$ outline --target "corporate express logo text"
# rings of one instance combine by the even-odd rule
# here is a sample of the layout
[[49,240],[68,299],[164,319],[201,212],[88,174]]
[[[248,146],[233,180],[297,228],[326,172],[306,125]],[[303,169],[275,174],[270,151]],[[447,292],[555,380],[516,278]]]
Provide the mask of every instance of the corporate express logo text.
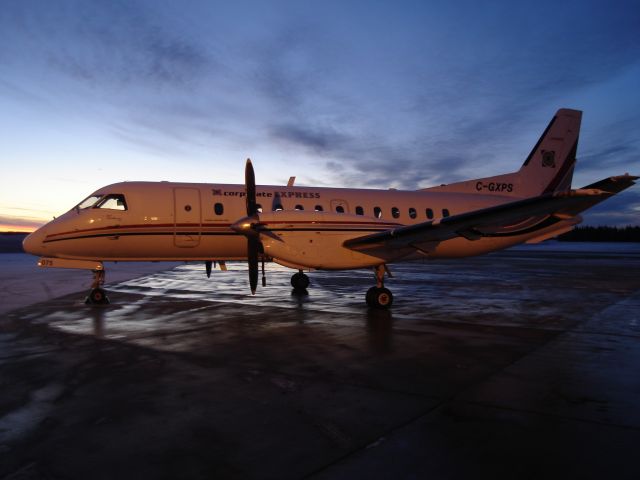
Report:
[[[321,198],[321,194],[317,192],[281,191],[277,191],[275,192],[257,192],[255,197],[270,198],[276,197],[283,198],[317,199]],[[246,196],[246,192],[242,191],[227,191],[220,189],[212,189],[213,196],[238,197],[242,198]]]

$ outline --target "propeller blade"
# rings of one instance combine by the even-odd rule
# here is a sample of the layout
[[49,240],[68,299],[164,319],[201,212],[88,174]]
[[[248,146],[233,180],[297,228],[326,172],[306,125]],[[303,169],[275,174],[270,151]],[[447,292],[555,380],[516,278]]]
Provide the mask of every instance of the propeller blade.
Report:
[[256,194],[255,176],[253,167],[250,159],[247,159],[245,170],[246,205],[247,216],[252,217],[257,213]]
[[260,241],[258,229],[260,221],[257,210],[255,176],[254,170],[250,158],[246,160],[245,174],[246,210],[247,216],[239,220],[231,226],[233,230],[246,236],[247,238],[247,257],[249,273],[249,280],[251,293],[255,294],[257,288],[259,272],[259,256],[262,251],[262,246]]
[[259,244],[259,240],[257,236],[247,236],[248,255],[247,256],[248,260],[249,274],[249,278],[251,293],[255,294],[257,288],[259,271],[258,256]]

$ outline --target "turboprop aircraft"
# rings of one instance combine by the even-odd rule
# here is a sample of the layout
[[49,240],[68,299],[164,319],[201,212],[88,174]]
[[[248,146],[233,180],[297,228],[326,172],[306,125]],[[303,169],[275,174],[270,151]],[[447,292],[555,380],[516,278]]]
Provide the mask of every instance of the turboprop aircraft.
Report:
[[256,292],[261,262],[263,287],[265,283],[264,262],[269,261],[297,270],[290,280],[295,291],[305,290],[310,283],[305,271],[373,268],[376,282],[366,293],[366,302],[370,307],[385,308],[392,304],[393,294],[383,286],[389,263],[422,259],[454,258],[483,254],[526,242],[536,243],[570,230],[581,221],[581,212],[633,185],[638,177],[627,175],[610,177],[579,189],[571,189],[581,118],[580,110],[561,109],[556,113],[520,169],[516,172],[412,191],[303,187],[294,186],[293,176],[287,186],[257,186],[251,160],[246,161],[244,185],[161,182],[128,182],[112,184],[99,189],[69,211],[30,234],[23,242],[24,251],[40,256],[40,267],[80,268],[93,271],[94,277],[87,303],[108,303],[103,287],[105,276],[104,261],[203,261],[209,277],[213,262],[247,261],[251,294]]

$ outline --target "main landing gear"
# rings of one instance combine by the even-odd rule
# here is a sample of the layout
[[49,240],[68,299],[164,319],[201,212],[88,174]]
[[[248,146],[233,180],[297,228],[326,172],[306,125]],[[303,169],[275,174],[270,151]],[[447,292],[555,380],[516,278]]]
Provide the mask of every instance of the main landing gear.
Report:
[[85,301],[86,304],[102,305],[109,304],[110,302],[106,294],[105,290],[101,288],[105,281],[105,270],[93,270],[93,280],[90,291]]
[[390,276],[391,276],[385,265],[379,265],[374,268],[376,279],[376,286],[369,289],[366,294],[366,301],[367,305],[373,308],[388,308],[392,305],[393,297],[391,291],[384,287],[384,276],[386,272]]
[[304,293],[309,286],[310,283],[309,278],[306,274],[305,275],[301,269],[299,272],[295,274],[291,277],[291,284],[293,288],[295,293]]

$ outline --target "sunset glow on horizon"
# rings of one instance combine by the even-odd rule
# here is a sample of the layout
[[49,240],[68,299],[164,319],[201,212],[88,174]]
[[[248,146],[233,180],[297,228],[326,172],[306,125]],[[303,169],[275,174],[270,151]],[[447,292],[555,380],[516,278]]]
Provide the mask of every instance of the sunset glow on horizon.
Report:
[[36,230],[37,227],[21,226],[8,225],[0,224],[0,233],[30,233]]

